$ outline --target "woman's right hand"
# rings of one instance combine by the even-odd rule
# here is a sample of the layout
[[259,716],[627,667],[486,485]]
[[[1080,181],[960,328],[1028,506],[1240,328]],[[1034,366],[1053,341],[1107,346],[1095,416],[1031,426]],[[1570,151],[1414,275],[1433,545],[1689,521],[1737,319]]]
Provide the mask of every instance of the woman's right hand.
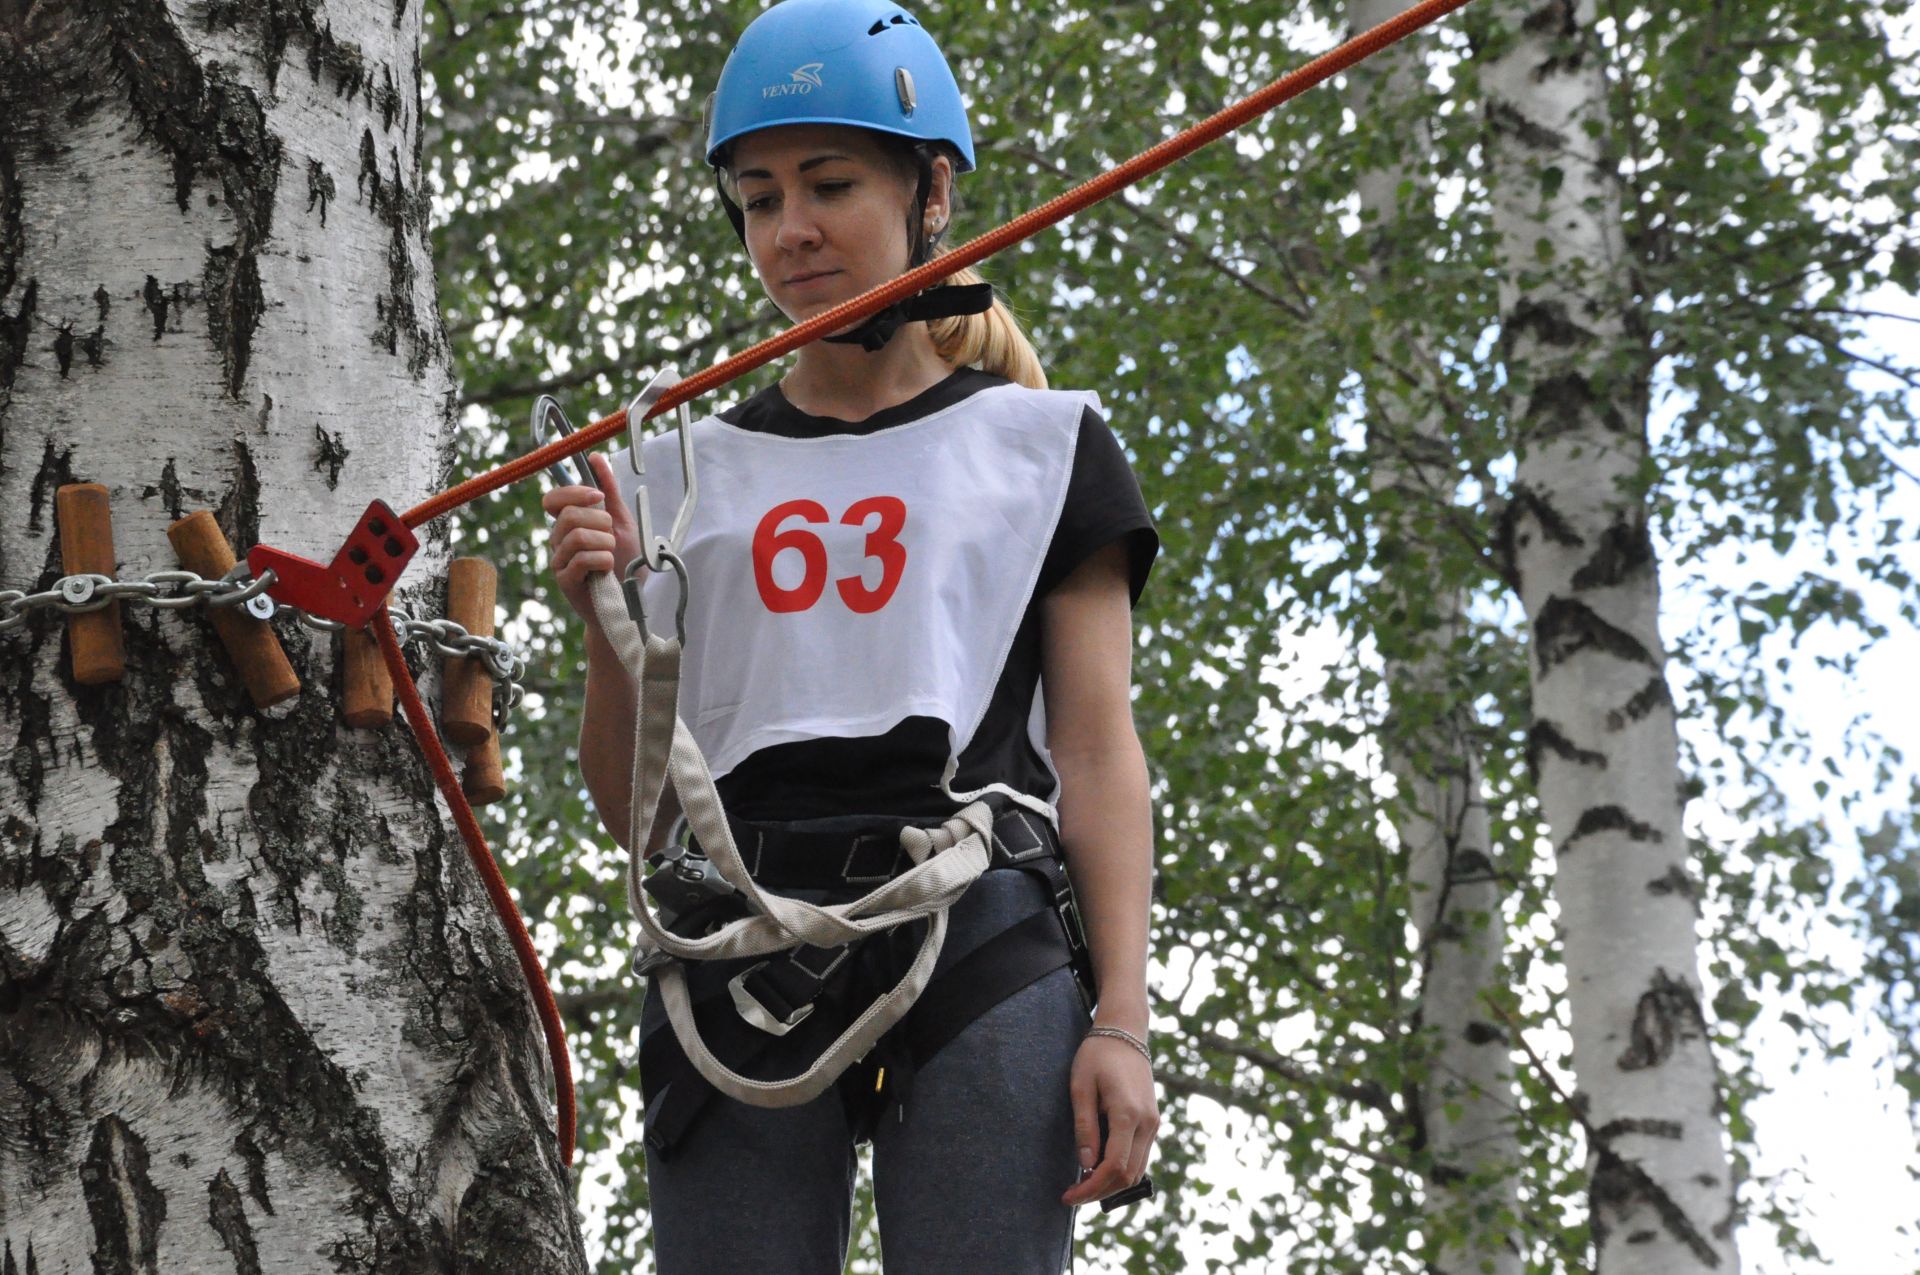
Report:
[[596,572],[620,573],[640,552],[638,529],[633,514],[617,496],[610,500],[607,493],[618,493],[610,461],[604,454],[592,453],[587,458],[599,487],[569,486],[547,490],[542,501],[545,512],[554,519],[549,535],[551,565],[555,578],[569,604],[591,628],[598,628],[587,577]]

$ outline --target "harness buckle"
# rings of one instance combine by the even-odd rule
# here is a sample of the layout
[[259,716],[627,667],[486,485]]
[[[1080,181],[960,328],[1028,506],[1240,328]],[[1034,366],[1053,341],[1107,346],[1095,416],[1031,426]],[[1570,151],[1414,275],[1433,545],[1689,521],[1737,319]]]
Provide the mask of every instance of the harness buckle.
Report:
[[[759,962],[729,980],[729,990],[738,1014],[752,1026],[778,1037],[786,1034],[810,1016],[829,978],[847,961],[855,945],[847,944],[832,948],[820,948],[804,945]],[[820,961],[818,969],[808,961]]]
[[646,977],[656,970],[673,962],[676,958],[662,949],[643,954],[636,951],[630,962],[631,974],[635,977]]
[[[880,885],[892,880],[902,854],[897,833],[859,833],[853,840],[841,870],[841,880],[850,885]],[[868,849],[876,843],[880,845],[885,861],[867,853]]]
[[642,881],[642,887],[660,908],[662,923],[670,928],[678,919],[710,901],[735,895],[736,890],[710,859],[689,849],[684,843],[670,843],[651,861],[655,869]]
[[990,846],[993,868],[1016,868],[1040,876],[1049,895],[1051,907],[1064,931],[1072,969],[1084,1003],[1090,1011],[1096,999],[1096,988],[1089,946],[1073,885],[1050,829],[1024,809],[1013,807],[1000,810],[995,820]]
[[784,1036],[812,1014],[815,1007],[811,1001],[791,1010],[785,1017],[777,1015],[761,1003],[745,985],[749,977],[760,972],[768,963],[763,960],[729,980],[728,988],[737,1012],[749,1024],[774,1036]]
[[993,825],[991,843],[992,863],[997,867],[1016,867],[1054,856],[1055,852],[1053,843],[1043,830],[1036,829],[1026,811],[1012,807],[1001,813]]
[[735,888],[724,876],[712,860],[699,856],[687,855],[674,865],[672,871],[677,878],[691,888],[712,896],[726,896],[736,892]]

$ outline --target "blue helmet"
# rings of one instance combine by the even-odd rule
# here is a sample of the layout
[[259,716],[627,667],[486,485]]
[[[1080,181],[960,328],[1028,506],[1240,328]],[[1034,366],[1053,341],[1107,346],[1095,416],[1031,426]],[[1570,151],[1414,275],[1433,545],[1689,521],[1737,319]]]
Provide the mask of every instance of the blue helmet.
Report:
[[816,123],[855,126],[915,140],[948,143],[957,154],[956,169],[964,173],[975,166],[968,116],[954,77],[935,42],[915,18],[890,0],[782,0],[766,10],[744,31],[722,71],[710,110],[707,153],[709,163],[719,165],[729,144],[747,133],[785,124]]

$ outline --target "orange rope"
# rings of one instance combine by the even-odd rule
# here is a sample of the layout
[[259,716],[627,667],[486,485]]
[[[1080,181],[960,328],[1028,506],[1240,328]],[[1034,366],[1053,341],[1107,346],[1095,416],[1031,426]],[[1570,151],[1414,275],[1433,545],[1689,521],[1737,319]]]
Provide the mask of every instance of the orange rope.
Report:
[[387,609],[383,605],[372,617],[371,625],[410,727],[451,810],[473,864],[480,875],[493,906],[515,948],[527,987],[535,1002],[550,1054],[557,1090],[559,1136],[563,1169],[572,1163],[576,1132],[575,1092],[563,1025],[539,958],[506,883],[488,849],[484,835],[460,785],[407,666]]
[[[1165,167],[1470,2],[1466,0],[1423,0],[1405,12],[1351,39],[1233,105],[1101,175],[986,234],[911,271],[677,383],[656,401],[645,417],[650,420],[818,338],[863,319],[1074,214]],[[597,444],[629,427],[625,409],[426,500],[405,513],[404,522],[413,528]]]

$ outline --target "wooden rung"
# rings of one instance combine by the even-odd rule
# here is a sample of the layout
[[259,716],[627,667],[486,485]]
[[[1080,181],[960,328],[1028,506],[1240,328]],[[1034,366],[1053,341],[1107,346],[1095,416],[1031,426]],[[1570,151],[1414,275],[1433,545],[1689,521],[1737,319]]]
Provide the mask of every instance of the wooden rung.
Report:
[[[447,657],[443,673],[442,716],[443,731],[450,741],[469,748],[493,737],[492,701],[493,684],[485,665],[477,656]],[[480,557],[455,558],[449,565],[446,615],[470,634],[485,637],[493,636],[497,574],[491,563]]]
[[390,675],[376,641],[368,631],[349,628],[344,630],[342,651],[343,721],[353,729],[371,729],[381,727],[391,721],[394,710],[393,688]]
[[[64,575],[99,574],[115,578],[118,569],[113,540],[108,488],[96,483],[63,484],[56,492],[56,515]],[[120,681],[125,670],[121,607],[117,599],[101,610],[68,616],[69,642],[74,680],[81,685],[97,685]]]
[[[240,606],[205,609],[257,708],[265,709],[298,695],[301,686],[270,624],[253,618]],[[170,525],[167,534],[183,567],[209,579],[222,578],[236,563],[234,552],[212,513],[202,509]]]
[[499,737],[497,732],[492,732],[484,742],[473,746],[467,751],[462,776],[462,788],[471,803],[477,806],[490,804],[501,800],[506,793]]

